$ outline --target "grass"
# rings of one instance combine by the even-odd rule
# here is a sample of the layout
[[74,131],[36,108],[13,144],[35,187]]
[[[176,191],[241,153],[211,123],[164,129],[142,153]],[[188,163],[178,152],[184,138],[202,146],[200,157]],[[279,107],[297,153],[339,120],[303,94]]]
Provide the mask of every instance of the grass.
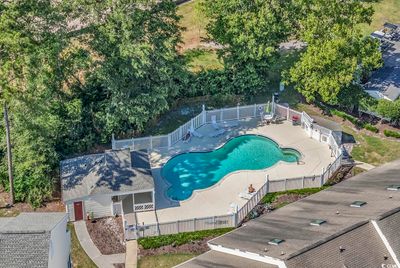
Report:
[[381,0],[377,2],[369,4],[374,8],[374,14],[372,18],[372,21],[370,25],[366,24],[361,24],[361,30],[364,35],[368,35],[377,30],[382,29],[382,27],[385,22],[400,23],[400,0]]
[[217,54],[215,50],[201,49],[189,49],[191,50],[186,50],[185,55],[188,61],[188,66],[190,71],[194,72],[198,72],[204,69],[204,70],[208,70],[223,69],[223,65],[222,61],[218,59]]
[[216,237],[226,233],[234,229],[232,228],[221,228],[219,229],[205,230],[193,232],[188,232],[168,235],[164,235],[153,237],[140,238],[138,241],[139,245],[144,249],[152,249],[174,244],[177,246],[185,244],[194,241],[209,237]]
[[75,231],[73,224],[69,223],[68,226],[69,231],[70,229],[71,237],[71,255],[73,266],[73,267],[80,268],[80,267],[85,268],[95,268],[97,267],[94,263],[87,255],[81,246],[76,234]]
[[177,254],[167,254],[151,256],[142,257],[138,262],[138,267],[141,268],[169,268],[186,261],[192,258],[198,256],[195,254],[175,253]]
[[[301,189],[291,190],[280,192],[269,193],[262,198],[261,203],[265,204],[269,203],[270,204],[277,200],[278,197],[285,195],[292,195],[290,194],[297,195],[302,195],[307,196],[313,194],[314,194],[329,187],[330,186],[321,186],[323,187]],[[289,204],[289,202],[284,202],[282,203],[277,205],[277,208],[283,207],[285,205]]]
[[394,160],[400,157],[400,142],[376,136],[368,135],[362,132],[357,132],[347,126],[343,126],[343,131],[349,134],[353,135],[357,142],[357,145],[355,145],[351,154],[355,160],[361,161],[367,163],[377,166]]
[[202,39],[206,37],[207,33],[205,27],[208,21],[204,14],[199,10],[199,3],[202,2],[198,0],[194,0],[183,4],[178,7],[178,15],[182,16],[180,23],[181,26],[185,28],[182,34],[183,44],[184,42],[183,49],[187,49],[198,48]]

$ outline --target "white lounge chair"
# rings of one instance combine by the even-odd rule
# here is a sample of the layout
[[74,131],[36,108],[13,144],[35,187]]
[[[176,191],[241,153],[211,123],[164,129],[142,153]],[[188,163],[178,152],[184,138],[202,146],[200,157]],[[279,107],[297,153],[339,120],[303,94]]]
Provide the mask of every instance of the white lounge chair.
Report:
[[211,121],[211,123],[214,129],[218,130],[219,128],[220,130],[220,127],[217,122],[216,115],[212,115],[211,118],[212,123]]
[[217,137],[222,135],[227,131],[224,129],[219,129],[217,130],[213,133],[212,133],[208,136],[213,137]]
[[228,128],[237,127],[239,126],[239,122],[237,121],[225,121],[220,124],[221,125],[223,126],[221,127]]
[[249,200],[254,196],[256,192],[250,193],[249,194],[246,190],[246,192],[243,192],[239,193],[239,197],[244,199]]
[[192,135],[195,137],[202,138],[203,136],[202,134],[198,132],[192,127],[191,127],[189,131],[191,134]]

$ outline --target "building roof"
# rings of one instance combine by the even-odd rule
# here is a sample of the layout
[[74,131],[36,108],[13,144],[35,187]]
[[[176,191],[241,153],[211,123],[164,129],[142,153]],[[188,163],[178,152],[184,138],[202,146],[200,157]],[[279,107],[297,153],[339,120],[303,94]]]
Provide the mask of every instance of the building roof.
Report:
[[11,268],[16,267],[48,267],[49,250],[51,237],[51,230],[62,221],[66,217],[66,213],[22,213],[16,217],[11,217],[6,220],[1,218],[0,225],[0,267],[7,267]]
[[[398,222],[400,218],[400,212],[386,216],[391,211],[400,211],[400,191],[388,191],[387,186],[400,184],[400,159],[388,164],[360,174],[327,189],[248,222],[241,227],[209,242],[210,246],[238,250],[284,261],[288,265],[293,263],[293,267],[317,267],[319,262],[324,262],[324,252],[333,251],[331,263],[337,262],[339,266],[335,265],[328,267],[376,267],[375,262],[365,266],[364,264],[356,265],[360,258],[373,258],[383,264],[385,255],[387,261],[393,263],[388,251],[384,248],[383,243],[372,227],[371,220],[377,220],[378,225],[382,227],[382,232],[387,234],[392,239],[398,239],[392,244],[395,251],[399,253],[400,244],[398,240],[400,229]],[[346,252],[356,252],[349,255],[345,254],[337,254],[339,243],[350,249]],[[311,226],[309,222],[314,219],[322,219],[327,222],[319,226]],[[268,245],[268,241],[276,238],[286,240],[277,246]],[[366,201],[366,205],[359,208],[351,207],[350,204],[355,201]],[[373,242],[367,242],[368,238]]]
[[383,95],[390,100],[394,101],[395,100],[400,96],[400,87],[392,84],[390,84],[385,90],[384,92],[383,90]]
[[212,250],[195,258],[191,259],[191,260],[175,267],[180,268],[199,268],[203,267],[208,268],[220,267],[231,268],[236,267],[259,268],[277,268],[278,266],[261,262],[240,257],[229,254],[223,253],[216,251]]
[[154,187],[154,182],[151,171],[148,155],[146,151],[136,151],[130,152],[129,149],[114,151],[109,151],[102,154],[96,154],[83,156],[62,161],[60,165],[61,173],[62,193],[64,202],[75,199],[83,198],[87,196],[101,194],[107,194],[117,192],[131,192],[145,190],[152,190]]
[[46,213],[36,213],[30,212],[32,213],[22,213],[15,217],[10,217],[6,223],[2,225],[0,224],[0,233],[14,233],[49,232],[59,223],[66,217],[66,213],[62,212]]

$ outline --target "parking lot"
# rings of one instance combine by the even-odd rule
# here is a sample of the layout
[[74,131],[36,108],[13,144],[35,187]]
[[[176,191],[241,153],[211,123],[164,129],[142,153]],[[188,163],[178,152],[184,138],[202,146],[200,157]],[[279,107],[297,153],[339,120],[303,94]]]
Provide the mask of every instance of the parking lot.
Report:
[[385,98],[391,100],[396,100],[400,95],[400,27],[399,27],[396,34],[391,38],[381,38],[382,44],[381,48],[384,61],[384,66],[374,72],[368,82],[364,85],[365,89],[371,95],[376,98]]

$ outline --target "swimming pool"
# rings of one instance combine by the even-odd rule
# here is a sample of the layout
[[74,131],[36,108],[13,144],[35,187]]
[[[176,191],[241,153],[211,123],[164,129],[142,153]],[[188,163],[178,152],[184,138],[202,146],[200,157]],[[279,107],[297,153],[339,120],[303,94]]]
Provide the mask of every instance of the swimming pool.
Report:
[[226,175],[232,172],[240,170],[258,170],[267,168],[272,166],[280,160],[287,162],[296,162],[300,157],[300,153],[293,149],[282,149],[272,140],[262,136],[254,135],[243,135],[230,140],[223,146],[215,151],[207,152],[193,152],[181,154],[174,157],[167,162],[162,169],[161,174],[171,185],[166,192],[167,196],[171,199],[181,201],[190,197],[194,190],[207,188],[215,184],[219,181]]

